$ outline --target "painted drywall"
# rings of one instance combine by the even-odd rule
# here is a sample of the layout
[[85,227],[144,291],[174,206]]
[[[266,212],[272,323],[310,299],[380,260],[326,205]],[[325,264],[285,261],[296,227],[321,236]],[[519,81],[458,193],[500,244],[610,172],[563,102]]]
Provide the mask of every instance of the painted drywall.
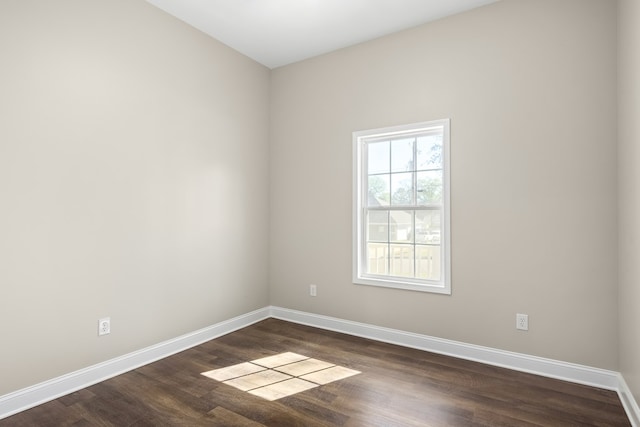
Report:
[[[525,0],[500,2],[367,43],[273,70],[271,83],[270,174],[271,213],[270,262],[270,292],[273,305],[486,346],[614,370],[618,368],[617,339],[616,112],[616,3],[605,0]],[[452,296],[356,285],[351,283],[352,225],[352,132],[443,118],[451,118],[452,228]],[[515,330],[515,313],[529,314],[529,332]],[[317,284],[317,297],[309,297],[308,285]]]
[[[269,70],[141,0],[8,0],[0,2],[0,319],[0,395],[166,340],[268,305],[267,267],[268,213],[268,108]],[[97,321],[104,316],[111,316],[111,335],[97,337]]]
[[640,73],[640,3],[636,0],[620,0],[618,13],[619,31],[618,53],[619,57],[618,91],[619,101],[619,120],[618,124],[619,142],[619,303],[620,369],[637,402],[640,395],[640,327],[640,264],[637,257],[640,252],[640,174],[637,169],[640,164],[640,124],[637,119],[640,115],[640,85],[637,80]]

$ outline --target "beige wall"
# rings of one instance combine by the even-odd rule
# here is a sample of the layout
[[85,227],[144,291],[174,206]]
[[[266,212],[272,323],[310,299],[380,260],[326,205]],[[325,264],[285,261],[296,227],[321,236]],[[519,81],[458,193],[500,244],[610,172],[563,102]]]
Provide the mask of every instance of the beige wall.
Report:
[[[112,358],[268,305],[267,270],[268,208],[268,108],[269,70],[237,53],[140,0],[2,0],[0,8],[0,395]],[[98,339],[97,320],[111,315],[112,334]]]
[[[525,0],[505,1],[273,71],[271,91],[271,186],[270,293],[274,305],[608,369],[618,369],[617,334],[616,121],[616,3],[608,0]],[[452,296],[353,285],[351,281],[352,191],[351,132],[359,130],[451,117],[452,177]],[[515,313],[529,313],[530,331],[515,331]],[[316,283],[318,297],[308,297],[308,284]]]
[[637,79],[640,74],[640,3],[636,0],[620,0],[618,14],[619,26],[619,153],[619,290],[620,313],[619,317],[620,339],[620,370],[636,399],[640,398],[640,261],[638,255],[640,251],[640,174],[638,170],[640,166],[640,86]]

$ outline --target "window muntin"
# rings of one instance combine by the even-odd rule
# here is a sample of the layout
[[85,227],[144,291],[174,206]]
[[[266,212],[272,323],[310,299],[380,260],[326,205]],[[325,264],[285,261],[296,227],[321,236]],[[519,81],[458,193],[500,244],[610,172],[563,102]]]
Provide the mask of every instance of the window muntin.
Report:
[[449,119],[354,133],[355,183],[354,220],[354,283],[386,286],[450,294],[449,193]]

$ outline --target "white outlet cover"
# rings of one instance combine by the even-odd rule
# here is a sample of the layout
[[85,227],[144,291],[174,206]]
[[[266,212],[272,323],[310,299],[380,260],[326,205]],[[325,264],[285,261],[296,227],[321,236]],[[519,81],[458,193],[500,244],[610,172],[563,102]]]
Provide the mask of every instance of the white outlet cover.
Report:
[[521,330],[528,331],[528,315],[526,314],[522,314],[518,313],[516,316],[516,329]]
[[98,320],[98,334],[99,336],[109,334],[110,332],[110,318],[103,318]]

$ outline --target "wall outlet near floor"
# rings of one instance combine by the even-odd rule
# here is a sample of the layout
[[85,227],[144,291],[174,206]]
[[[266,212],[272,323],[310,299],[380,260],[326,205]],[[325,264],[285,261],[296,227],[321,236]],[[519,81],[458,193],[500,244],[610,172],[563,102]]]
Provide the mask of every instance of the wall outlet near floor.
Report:
[[313,297],[317,296],[317,288],[315,284],[310,284],[309,287],[309,295]]
[[103,318],[98,320],[98,335],[100,336],[108,334],[110,334],[110,318]]
[[528,315],[526,314],[522,314],[518,313],[517,315],[516,313],[516,329],[521,330],[528,331]]

